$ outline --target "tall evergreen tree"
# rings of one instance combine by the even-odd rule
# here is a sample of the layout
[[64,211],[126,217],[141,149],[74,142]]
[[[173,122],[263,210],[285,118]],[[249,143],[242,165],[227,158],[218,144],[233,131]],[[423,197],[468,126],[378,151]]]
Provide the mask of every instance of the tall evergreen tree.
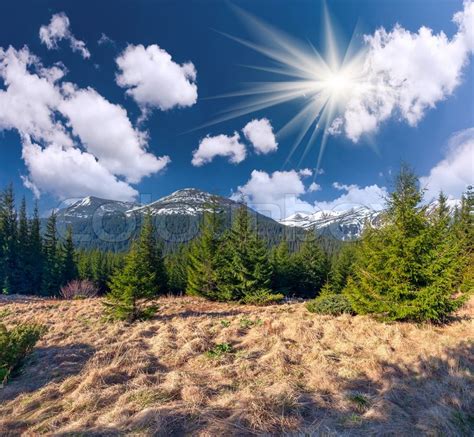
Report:
[[57,218],[54,211],[49,218],[46,226],[46,230],[44,235],[43,246],[44,266],[42,278],[42,294],[48,296],[55,296],[59,295],[61,280],[61,258],[58,243],[58,239],[56,225]]
[[176,295],[184,293],[186,291],[188,282],[188,269],[190,254],[190,247],[187,245],[180,245],[176,251],[167,255],[165,259],[165,263],[168,281],[168,288],[169,292]]
[[230,231],[226,233],[219,251],[220,262],[219,275],[219,300],[233,300],[250,303],[265,303],[281,299],[282,294],[273,294],[270,288],[272,272],[267,249],[253,228],[247,207],[243,204],[239,209],[234,220]]
[[17,214],[15,208],[14,194],[12,184],[2,193],[0,200],[0,222],[1,244],[2,244],[1,253],[2,262],[1,268],[2,272],[0,275],[2,282],[0,286],[3,292],[8,293],[15,293],[19,292],[19,284],[18,255],[17,226]]
[[222,228],[222,221],[221,217],[216,209],[212,209],[204,214],[199,237],[192,242],[188,256],[188,263],[186,293],[190,295],[202,296],[214,300],[219,300],[219,295],[218,281],[219,259],[218,253]]
[[368,228],[358,251],[353,277],[349,281],[344,291],[355,311],[362,314],[375,314],[393,320],[440,320],[460,305],[461,299],[454,297],[456,280],[459,273],[460,248],[455,240],[441,234],[439,222],[433,225],[426,213],[426,208],[420,205],[422,198],[422,192],[419,188],[417,178],[410,168],[403,166],[396,179],[395,189],[387,200],[388,206],[384,226],[378,229]]
[[295,285],[296,278],[295,263],[294,256],[290,252],[287,240],[282,240],[278,245],[273,247],[270,254],[270,259],[272,267],[272,289],[277,290],[283,293],[288,294]]
[[341,293],[353,271],[353,267],[355,262],[357,243],[353,242],[348,242],[343,245],[338,253],[334,257],[329,275],[329,288],[335,293]]
[[163,284],[163,278],[156,277],[161,274],[161,266],[157,266],[157,263],[162,261],[153,233],[153,225],[151,221],[151,217],[148,215],[145,222],[138,239],[132,243],[132,247],[125,259],[124,267],[116,271],[111,278],[109,286],[110,290],[104,302],[106,312],[111,318],[132,322],[148,315],[147,309],[144,307],[144,303],[156,296]]
[[78,278],[78,272],[76,256],[74,244],[73,239],[73,235],[72,228],[70,225],[67,229],[66,239],[64,243],[61,247],[61,255],[60,253],[61,261],[61,285],[66,285],[71,281]]
[[23,197],[19,211],[18,224],[18,267],[21,272],[18,276],[18,292],[21,294],[32,294],[31,273],[32,266],[30,263],[29,251],[30,247],[29,234],[29,230],[25,198]]
[[316,236],[313,232],[308,232],[300,249],[295,256],[295,261],[298,278],[295,284],[295,290],[298,295],[306,297],[314,297],[319,293],[328,276],[329,265],[327,257],[321,247]]
[[35,205],[33,216],[29,224],[28,239],[28,252],[27,257],[29,280],[28,280],[30,287],[30,293],[35,294],[40,294],[41,290],[44,263],[43,260],[43,252],[40,220],[37,202]]

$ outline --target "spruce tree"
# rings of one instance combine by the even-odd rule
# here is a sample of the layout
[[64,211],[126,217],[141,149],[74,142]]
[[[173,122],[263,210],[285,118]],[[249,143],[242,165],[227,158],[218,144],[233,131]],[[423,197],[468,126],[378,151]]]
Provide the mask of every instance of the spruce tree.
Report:
[[163,261],[159,259],[160,253],[152,232],[153,228],[150,215],[147,217],[138,239],[133,242],[130,250],[125,259],[123,268],[117,270],[112,276],[109,284],[110,290],[104,302],[106,312],[111,318],[131,322],[149,316],[154,311],[153,307],[146,309],[144,304],[155,296],[161,289],[163,278],[156,278],[161,272],[161,268],[155,263]]
[[56,225],[56,220],[57,220],[55,212],[53,212],[47,222],[43,243],[43,252],[44,266],[42,278],[42,294],[46,296],[58,296],[59,294],[61,282],[61,259],[58,245],[58,241]]
[[28,237],[28,251],[27,255],[28,263],[28,268],[30,291],[33,294],[40,294],[41,290],[43,269],[43,254],[40,219],[37,203],[35,205],[33,216],[29,224]]
[[1,242],[2,246],[1,251],[1,259],[2,257],[1,268],[2,272],[0,275],[2,282],[0,285],[1,291],[5,293],[19,293],[19,280],[20,274],[18,266],[17,215],[15,208],[15,203],[14,199],[13,186],[9,185],[4,191],[0,198],[0,224]]
[[66,285],[71,281],[78,278],[78,270],[77,266],[75,249],[73,239],[72,227],[68,225],[67,231],[66,238],[64,243],[61,248],[61,255],[60,253],[61,261],[61,285]]
[[387,211],[383,226],[378,229],[368,228],[363,237],[354,267],[354,272],[344,291],[355,311],[362,314],[374,314],[390,320],[413,320],[417,321],[430,320],[439,321],[459,306],[463,300],[454,297],[456,281],[459,271],[460,249],[454,238],[450,238],[443,211],[439,216],[442,220],[431,221],[426,212],[426,207],[421,206],[422,192],[419,188],[417,177],[410,168],[403,166],[396,179],[395,188],[387,200]]
[[18,224],[18,267],[21,272],[18,276],[18,293],[23,294],[30,294],[32,289],[31,278],[31,274],[30,270],[31,268],[29,256],[29,230],[25,198],[23,197],[19,211]]
[[298,277],[295,283],[295,291],[299,296],[308,297],[313,297],[317,295],[326,281],[328,274],[329,266],[327,257],[321,247],[314,232],[308,232],[299,250],[295,256],[295,261]]
[[222,220],[220,214],[215,208],[210,211],[206,211],[203,218],[199,237],[192,242],[189,250],[188,259],[186,293],[190,295],[202,296],[212,300],[219,300],[218,276],[219,262],[219,256],[218,252],[220,243],[220,236],[222,229]]
[[295,285],[296,277],[294,256],[290,252],[288,244],[286,240],[282,240],[278,245],[272,248],[270,257],[272,268],[272,289],[283,293],[288,294]]
[[329,275],[329,280],[328,287],[335,293],[341,293],[347,283],[348,278],[350,277],[353,271],[353,267],[355,262],[357,242],[348,242],[343,244],[339,252],[335,256],[332,263]]
[[167,255],[165,259],[165,263],[168,281],[168,288],[169,292],[176,295],[178,294],[182,294],[186,291],[188,282],[188,269],[190,253],[190,248],[186,245],[181,245],[176,251]]
[[280,294],[274,294],[270,288],[272,272],[267,249],[253,228],[247,207],[243,204],[238,210],[230,230],[226,233],[219,251],[219,300],[232,300],[250,303],[267,303],[272,301],[279,300],[284,296]]

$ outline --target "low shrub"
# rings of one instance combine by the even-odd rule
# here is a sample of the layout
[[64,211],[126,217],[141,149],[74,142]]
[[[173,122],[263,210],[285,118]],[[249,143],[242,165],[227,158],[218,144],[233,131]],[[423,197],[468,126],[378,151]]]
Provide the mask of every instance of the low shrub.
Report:
[[310,301],[306,304],[306,308],[313,313],[331,315],[336,316],[345,313],[353,314],[354,313],[350,304],[348,300],[344,295],[340,294],[323,294]]
[[8,379],[11,373],[20,366],[24,358],[32,352],[34,346],[45,331],[44,326],[33,324],[22,324],[17,326],[9,331],[4,324],[0,324],[0,384],[3,385]]
[[77,299],[94,298],[98,293],[98,289],[92,281],[86,280],[73,280],[66,285],[61,288],[60,293],[63,298],[68,300]]
[[228,343],[222,343],[220,344],[215,344],[214,347],[206,352],[206,356],[209,358],[218,358],[225,354],[230,353],[234,352],[233,351],[232,345]]

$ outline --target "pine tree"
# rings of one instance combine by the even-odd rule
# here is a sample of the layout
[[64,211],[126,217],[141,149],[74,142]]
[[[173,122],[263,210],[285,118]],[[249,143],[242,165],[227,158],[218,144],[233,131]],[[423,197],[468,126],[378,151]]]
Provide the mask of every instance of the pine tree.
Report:
[[18,223],[18,267],[21,272],[18,276],[18,293],[23,294],[29,294],[32,292],[31,275],[31,267],[29,253],[29,229],[26,208],[26,201],[23,196],[19,212]]
[[0,278],[2,279],[2,283],[0,287],[4,293],[15,293],[19,292],[19,273],[18,264],[17,217],[14,199],[13,187],[11,184],[2,194],[0,200],[0,229],[2,249],[1,254],[2,261]]
[[353,271],[353,267],[355,262],[357,243],[353,242],[346,242],[334,258],[329,275],[329,288],[335,293],[341,293],[347,283],[348,278],[350,277]]
[[161,267],[157,267],[156,262],[160,262],[159,258],[160,252],[157,246],[152,232],[153,228],[150,217],[148,215],[137,241],[133,241],[130,251],[126,256],[124,265],[122,269],[118,269],[112,276],[109,284],[110,290],[104,302],[106,312],[111,318],[131,322],[149,316],[154,311],[153,307],[146,309],[144,303],[155,297],[158,291],[157,284],[161,287],[163,278],[158,279],[157,275],[161,274]]
[[73,239],[72,227],[70,225],[67,229],[67,232],[65,241],[61,248],[60,260],[61,264],[61,285],[66,285],[71,281],[78,278],[78,270],[77,266],[75,249]]
[[222,220],[217,209],[212,209],[204,214],[199,237],[191,243],[188,258],[186,293],[190,295],[202,296],[212,300],[219,300],[218,276],[219,262],[218,252],[220,243],[220,236],[222,229]]
[[474,289],[474,191],[472,186],[468,186],[466,193],[463,194],[460,207],[453,226],[455,235],[458,243],[460,244],[463,255],[459,285],[460,292],[472,292]]
[[61,259],[58,246],[58,241],[56,225],[56,214],[53,212],[49,218],[46,227],[43,243],[44,268],[42,278],[42,294],[46,296],[58,296],[59,294],[61,282]]
[[318,242],[317,238],[313,232],[308,232],[300,249],[295,256],[295,262],[298,278],[295,283],[295,290],[299,296],[310,297],[316,296],[320,291],[327,279],[329,266],[327,257]]
[[359,248],[353,275],[349,280],[344,292],[356,312],[363,314],[374,314],[390,320],[441,320],[460,305],[462,299],[454,298],[456,278],[459,274],[460,247],[441,225],[444,220],[444,212],[440,213],[441,220],[436,219],[433,224],[426,213],[426,207],[420,206],[422,196],[416,175],[404,165],[396,179],[395,189],[387,200],[388,206],[384,226],[378,229],[367,228]]

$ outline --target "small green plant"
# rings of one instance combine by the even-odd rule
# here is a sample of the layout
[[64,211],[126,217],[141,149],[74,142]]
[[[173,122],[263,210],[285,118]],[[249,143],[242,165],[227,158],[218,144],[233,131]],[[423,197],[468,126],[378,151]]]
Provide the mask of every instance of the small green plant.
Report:
[[248,329],[254,326],[259,326],[263,324],[262,320],[258,318],[254,320],[248,319],[244,317],[240,321],[240,327],[244,329]]
[[349,400],[355,404],[359,411],[365,411],[370,405],[370,403],[366,396],[360,393],[355,393],[349,396]]
[[220,323],[222,327],[226,328],[230,326],[231,322],[227,320],[221,320]]
[[218,344],[215,344],[214,347],[206,352],[206,356],[209,358],[218,358],[225,354],[232,353],[233,351],[231,344],[227,343],[222,343]]
[[346,313],[353,314],[352,308],[348,300],[344,295],[340,294],[322,294],[316,298],[306,303],[306,307],[309,311],[313,313],[330,315],[337,316]]
[[33,324],[21,324],[8,331],[5,325],[0,324],[0,384],[3,385],[8,379],[13,371],[17,369],[21,364],[25,357],[29,355],[32,351],[34,346],[45,331],[44,326]]

